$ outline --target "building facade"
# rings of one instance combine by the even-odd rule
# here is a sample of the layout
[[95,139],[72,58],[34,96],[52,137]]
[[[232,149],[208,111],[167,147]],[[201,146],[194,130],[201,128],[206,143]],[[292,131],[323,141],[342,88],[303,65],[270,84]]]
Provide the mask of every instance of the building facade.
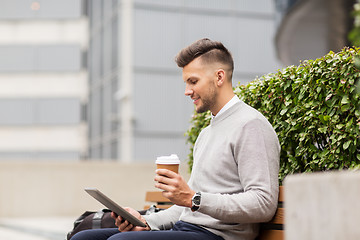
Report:
[[348,35],[353,25],[352,13],[355,0],[274,0],[276,5],[277,21],[276,41],[275,41],[278,57],[284,65],[298,65],[301,60],[314,59],[324,56],[330,51],[339,52],[344,46],[349,46]]
[[233,54],[235,64],[234,85],[240,83],[244,84],[264,74],[277,71],[282,65],[277,61],[273,41],[275,34],[275,5],[273,1],[265,0],[249,1],[227,0],[218,1],[214,0],[174,0],[170,1],[162,0],[94,0],[88,2],[88,8],[90,28],[89,33],[90,39],[88,59],[89,65],[89,98],[88,113],[89,135],[89,159],[117,160],[127,162],[153,161],[157,156],[177,153],[183,161],[189,152],[184,134],[188,128],[194,107],[190,99],[184,96],[185,85],[182,79],[181,70],[176,65],[173,59],[180,49],[197,40],[205,37],[223,42]]
[[75,160],[85,158],[87,154],[87,129],[84,111],[87,100],[87,83],[86,56],[88,44],[88,23],[85,10],[84,2],[80,0],[49,0],[43,1],[13,0],[0,0],[0,125],[0,160]]

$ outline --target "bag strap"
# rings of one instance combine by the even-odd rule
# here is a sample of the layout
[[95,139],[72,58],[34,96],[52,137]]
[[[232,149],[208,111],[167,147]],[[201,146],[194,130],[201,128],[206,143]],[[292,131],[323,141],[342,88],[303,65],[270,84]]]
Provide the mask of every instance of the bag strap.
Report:
[[92,225],[92,229],[100,229],[101,227],[101,221],[104,214],[104,211],[102,210],[100,210],[96,212],[93,217]]

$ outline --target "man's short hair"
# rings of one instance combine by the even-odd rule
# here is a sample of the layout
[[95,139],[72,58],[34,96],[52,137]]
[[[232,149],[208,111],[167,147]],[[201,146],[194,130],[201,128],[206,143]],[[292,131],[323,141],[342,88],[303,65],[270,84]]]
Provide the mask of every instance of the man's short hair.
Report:
[[181,50],[175,57],[175,61],[179,67],[183,68],[196,58],[202,56],[201,60],[206,63],[217,62],[224,64],[229,67],[230,78],[231,80],[232,73],[234,68],[234,64],[233,59],[231,54],[228,50],[222,43],[217,41],[213,41],[207,38],[203,38],[193,43],[187,47]]

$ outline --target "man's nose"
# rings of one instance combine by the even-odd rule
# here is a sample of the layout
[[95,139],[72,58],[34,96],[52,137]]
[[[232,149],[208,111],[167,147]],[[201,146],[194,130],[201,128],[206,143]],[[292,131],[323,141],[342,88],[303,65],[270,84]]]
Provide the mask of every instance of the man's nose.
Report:
[[188,87],[185,88],[185,94],[184,92],[185,96],[189,96],[192,95],[193,91],[193,90]]

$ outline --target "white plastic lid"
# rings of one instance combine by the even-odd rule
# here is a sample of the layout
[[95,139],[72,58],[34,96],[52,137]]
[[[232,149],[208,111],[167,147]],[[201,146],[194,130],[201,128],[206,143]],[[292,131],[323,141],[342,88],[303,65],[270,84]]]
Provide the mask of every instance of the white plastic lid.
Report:
[[172,154],[169,156],[163,156],[157,157],[156,162],[156,164],[180,164],[180,161],[177,155],[176,154]]

